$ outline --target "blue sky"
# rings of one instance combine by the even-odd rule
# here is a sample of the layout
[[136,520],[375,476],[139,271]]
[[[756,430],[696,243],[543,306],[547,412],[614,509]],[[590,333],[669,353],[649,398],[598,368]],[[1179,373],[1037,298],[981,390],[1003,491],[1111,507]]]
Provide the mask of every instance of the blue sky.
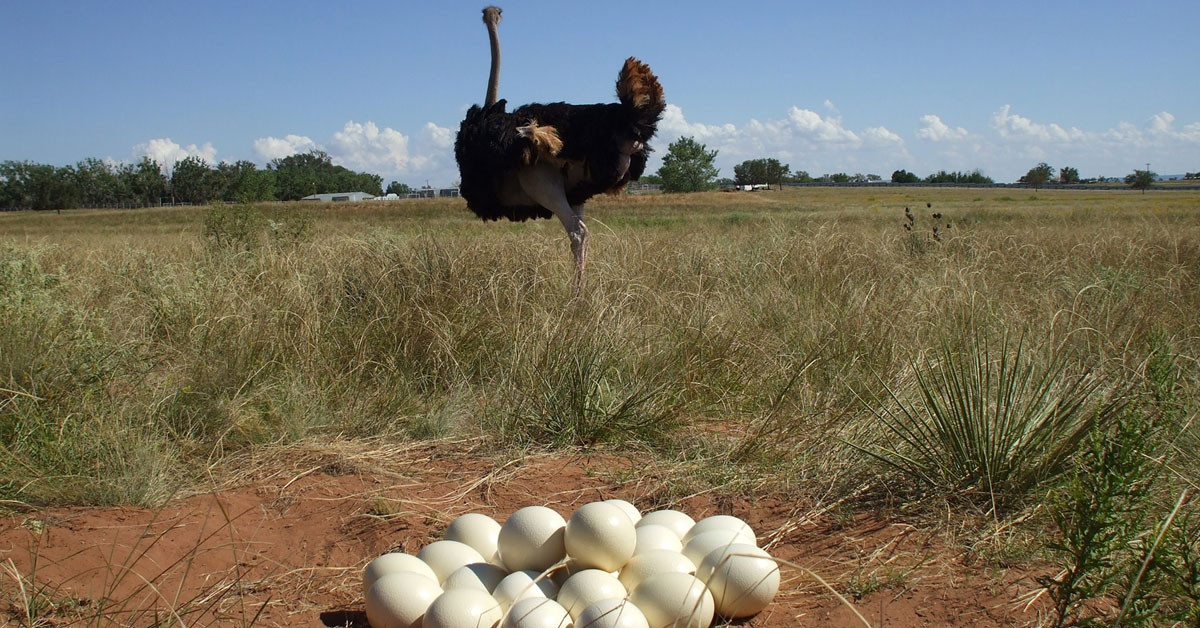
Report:
[[[603,3],[514,1],[505,3],[500,32],[503,54],[500,95],[515,105],[533,101],[612,102],[615,76],[625,56],[635,55],[654,67],[670,105],[654,145],[660,158],[670,142],[686,134],[717,150],[722,177],[745,158],[773,157],[812,174],[917,172],[981,169],[999,181],[1012,181],[1039,162],[1077,167],[1082,176],[1121,176],[1148,163],[1162,174],[1200,171],[1199,2],[1009,2],[670,3],[611,1]],[[170,2],[0,1],[0,53],[6,61],[0,107],[0,160],[28,160],[63,165],[91,156],[129,162],[148,154],[165,164],[194,153],[212,162],[246,159],[262,164],[292,152],[321,148],[342,165],[412,184],[445,185],[458,178],[451,145],[463,112],[484,97],[489,51],[478,2]]]

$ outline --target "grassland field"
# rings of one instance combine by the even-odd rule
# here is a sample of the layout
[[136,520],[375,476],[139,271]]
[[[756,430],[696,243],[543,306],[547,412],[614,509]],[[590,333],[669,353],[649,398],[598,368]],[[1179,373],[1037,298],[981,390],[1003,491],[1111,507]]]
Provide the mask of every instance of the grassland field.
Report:
[[[566,238],[557,222],[481,223],[456,199],[379,203],[0,214],[0,498],[35,503],[155,503],[201,479],[233,452],[308,439],[485,437],[498,451],[619,445],[640,448],[666,460],[720,458],[708,482],[764,481],[812,491],[844,490],[879,470],[846,447],[869,444],[881,431],[864,398],[911,380],[913,366],[944,348],[1020,342],[1035,362],[1063,358],[1072,371],[1094,373],[1117,388],[1140,377],[1152,352],[1168,351],[1189,414],[1200,391],[1200,193],[807,188],[767,192],[605,197],[587,207],[591,233],[587,287],[581,299],[572,298]],[[1194,453],[1179,467],[1194,484],[1198,466]]]
[[[1150,621],[1200,621],[1200,514],[1200,426],[1200,191],[804,188],[768,192],[599,197],[586,207],[590,233],[587,286],[575,296],[566,236],[557,221],[481,223],[456,198],[324,205],[281,204],[0,214],[0,508],[11,513],[46,506],[127,504],[153,508],[238,476],[245,464],[291,448],[337,452],[424,441],[456,443],[499,464],[534,453],[594,452],[637,460],[630,468],[667,477],[657,502],[694,494],[769,495],[824,510],[951,514],[952,527],[971,517],[991,521],[988,534],[1017,530],[1051,539],[1019,560],[1062,560],[1052,597],[1058,618],[1113,617],[1127,588]],[[1165,575],[1144,585],[1111,575],[1136,570],[1152,537]],[[942,412],[980,420],[937,431]],[[1064,417],[1046,428],[1025,415]]]

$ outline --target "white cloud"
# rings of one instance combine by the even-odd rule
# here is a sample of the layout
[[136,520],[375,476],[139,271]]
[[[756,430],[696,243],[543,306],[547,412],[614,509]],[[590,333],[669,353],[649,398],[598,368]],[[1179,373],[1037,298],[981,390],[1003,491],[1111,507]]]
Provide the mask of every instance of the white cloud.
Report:
[[[873,168],[882,169],[898,159],[906,163],[910,159],[901,136],[884,126],[872,126],[859,131],[847,129],[832,102],[826,101],[827,115],[793,105],[778,119],[761,120],[752,118],[743,125],[688,122],[679,105],[669,104],[660,125],[656,146],[667,144],[681,137],[691,136],[711,149],[718,149],[717,164],[724,174],[730,174],[733,165],[747,159],[767,157],[790,161],[795,168],[816,172]],[[651,173],[660,164],[656,158],[649,166]]]
[[681,108],[673,104],[667,104],[662,120],[658,126],[660,136],[675,138],[690,136],[702,142],[714,139],[733,137],[737,132],[737,128],[732,124],[718,125],[708,125],[696,123],[689,123],[685,118]]
[[927,114],[921,118],[922,126],[917,130],[916,135],[919,138],[928,140],[933,142],[954,141],[966,139],[970,134],[964,127],[950,127],[941,120],[939,116],[932,114]]
[[309,137],[292,134],[288,134],[283,139],[269,136],[260,138],[253,141],[253,149],[258,158],[265,162],[283,158],[295,154],[304,153],[314,150],[320,150],[319,146]]
[[136,159],[143,157],[149,157],[157,162],[164,170],[169,172],[177,161],[193,156],[199,156],[210,165],[215,164],[217,151],[209,141],[199,146],[193,143],[183,147],[169,138],[156,138],[134,146],[133,153]]
[[1011,106],[1006,104],[998,111],[994,113],[991,122],[991,126],[1002,138],[1029,139],[1044,142],[1066,143],[1084,141],[1090,138],[1089,134],[1075,127],[1065,128],[1055,123],[1035,123],[1031,119],[1011,113]]
[[448,150],[452,149],[455,139],[456,133],[453,129],[439,126],[432,122],[427,122],[424,127],[423,132],[423,139],[431,146],[443,150]]
[[824,117],[813,111],[792,106],[789,110],[787,119],[793,132],[811,142],[829,145],[829,144],[855,146],[861,145],[861,139],[854,132],[844,128],[840,118],[832,116]]
[[342,130],[334,133],[330,141],[330,156],[334,162],[352,169],[380,173],[398,173],[421,167],[429,159],[424,156],[412,156],[409,152],[409,138],[401,133],[389,127],[381,129],[373,122],[358,123],[351,120],[346,123]]
[[897,134],[882,126],[877,127],[870,127],[864,130],[863,137],[870,143],[878,145],[895,144],[904,144],[903,139]]

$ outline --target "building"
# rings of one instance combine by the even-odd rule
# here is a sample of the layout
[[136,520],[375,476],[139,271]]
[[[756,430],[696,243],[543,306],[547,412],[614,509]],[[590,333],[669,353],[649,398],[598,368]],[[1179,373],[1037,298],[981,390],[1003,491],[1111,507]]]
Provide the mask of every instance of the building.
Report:
[[363,192],[339,192],[335,193],[315,194],[303,197],[301,201],[330,202],[355,202],[374,199],[376,196]]

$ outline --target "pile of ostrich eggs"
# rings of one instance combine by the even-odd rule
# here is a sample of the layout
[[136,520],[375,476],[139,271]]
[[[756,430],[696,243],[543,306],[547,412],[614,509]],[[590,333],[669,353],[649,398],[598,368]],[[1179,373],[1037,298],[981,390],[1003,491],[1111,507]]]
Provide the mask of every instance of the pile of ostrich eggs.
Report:
[[427,545],[414,555],[395,551],[373,559],[362,572],[367,620],[373,628],[707,628],[715,622],[750,617],[767,608],[780,588],[778,563],[758,545],[756,533],[744,520],[723,513],[698,520],[679,510],[659,510],[643,514],[629,501],[612,499],[581,504],[568,518],[545,506],[528,506],[515,511],[502,523],[481,513],[462,514],[447,527],[444,537]]

